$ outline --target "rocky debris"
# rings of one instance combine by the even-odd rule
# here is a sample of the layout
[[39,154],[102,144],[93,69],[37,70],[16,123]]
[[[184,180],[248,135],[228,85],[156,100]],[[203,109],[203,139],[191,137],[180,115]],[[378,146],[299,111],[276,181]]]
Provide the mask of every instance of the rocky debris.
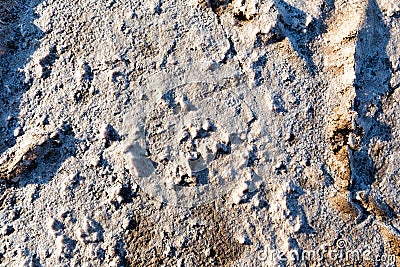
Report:
[[49,149],[59,146],[59,142],[60,142],[57,138],[57,136],[47,133],[40,134],[40,132],[36,132],[32,133],[29,133],[19,140],[19,143],[11,149],[2,155],[0,166],[1,166],[0,173],[0,178],[14,182],[18,182],[23,174],[29,171],[33,168],[35,168],[37,158],[42,155],[46,154]]

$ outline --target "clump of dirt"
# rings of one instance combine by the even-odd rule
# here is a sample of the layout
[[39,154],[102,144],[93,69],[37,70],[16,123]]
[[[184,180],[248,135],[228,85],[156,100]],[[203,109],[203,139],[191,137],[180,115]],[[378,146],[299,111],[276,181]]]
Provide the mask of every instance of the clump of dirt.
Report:
[[218,15],[220,15],[227,9],[228,5],[232,3],[232,0],[201,0],[200,3],[200,5],[209,7]]
[[[227,266],[236,260],[240,259],[245,250],[245,245],[237,242],[233,237],[232,230],[228,228],[227,222],[221,216],[212,204],[208,204],[203,206],[197,207],[192,210],[191,222],[195,221],[198,223],[188,223],[188,221],[182,221],[176,222],[175,229],[186,229],[190,234],[179,235],[178,230],[171,233],[157,231],[156,223],[144,217],[139,217],[131,223],[131,230],[128,231],[125,237],[126,250],[131,253],[126,257],[131,266],[175,266],[178,259],[185,255],[185,264],[194,264],[197,266]],[[183,242],[176,242],[169,247],[162,247],[157,244],[166,244],[168,240],[180,240]]]

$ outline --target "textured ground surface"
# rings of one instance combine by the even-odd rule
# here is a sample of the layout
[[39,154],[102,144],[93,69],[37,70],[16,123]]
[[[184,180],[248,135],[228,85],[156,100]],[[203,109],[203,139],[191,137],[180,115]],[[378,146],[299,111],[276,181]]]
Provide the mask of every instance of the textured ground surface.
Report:
[[246,1],[225,0],[162,1],[88,0],[72,1],[44,0],[0,0],[0,266],[300,266],[304,264],[311,266],[395,266],[400,264],[400,51],[400,2],[391,0],[287,0]]

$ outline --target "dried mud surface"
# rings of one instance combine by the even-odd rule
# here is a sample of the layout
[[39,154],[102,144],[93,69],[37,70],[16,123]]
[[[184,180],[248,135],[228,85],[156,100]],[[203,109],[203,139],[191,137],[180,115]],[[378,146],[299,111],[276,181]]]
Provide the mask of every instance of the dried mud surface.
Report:
[[168,1],[82,0],[78,1],[38,0],[0,0],[0,216],[0,266],[354,266],[398,266],[400,261],[400,47],[400,2],[388,0],[366,0],[254,1],[218,0]]

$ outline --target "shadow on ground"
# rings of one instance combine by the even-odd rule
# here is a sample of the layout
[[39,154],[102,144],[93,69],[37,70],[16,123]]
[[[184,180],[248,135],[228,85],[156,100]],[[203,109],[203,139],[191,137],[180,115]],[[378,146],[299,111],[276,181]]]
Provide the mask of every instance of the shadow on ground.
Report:
[[42,1],[28,1],[6,0],[0,2],[0,19],[2,23],[0,25],[0,31],[1,47],[2,53],[0,57],[0,101],[1,105],[0,116],[1,120],[0,125],[0,154],[16,144],[16,139],[14,136],[14,130],[19,126],[18,116],[22,95],[29,89],[31,81],[25,81],[24,73],[20,71],[26,64],[35,51],[39,46],[39,40],[44,34],[34,24],[35,14],[33,9]]
[[357,124],[360,127],[361,135],[360,149],[354,152],[352,156],[352,174],[353,186],[352,191],[369,190],[376,177],[376,167],[368,151],[371,144],[374,140],[389,141],[391,138],[391,127],[379,119],[383,113],[382,106],[382,98],[391,94],[393,90],[389,85],[392,74],[392,70],[390,61],[386,51],[390,36],[390,30],[383,20],[382,14],[376,0],[369,0],[367,6],[365,19],[357,37],[355,60],[355,65],[356,77],[355,82],[356,96],[354,104],[354,110],[358,113]]
[[316,38],[326,32],[326,20],[334,9],[334,0],[325,1],[321,8],[321,16],[318,18],[312,21],[307,26],[307,15],[305,12],[286,2],[281,0],[276,0],[274,1],[279,13],[278,20],[278,34],[283,38],[288,38],[292,44],[293,47],[299,56],[306,62],[308,70],[311,75],[315,75],[319,69],[314,62],[313,59],[314,54],[310,46]]
[[[10,153],[9,160],[11,162],[15,161],[19,148],[17,142],[16,135],[19,130],[21,119],[19,115],[20,111],[21,100],[23,96],[32,86],[33,80],[26,80],[25,74],[22,70],[29,61],[31,57],[40,46],[40,41],[44,34],[33,22],[39,17],[35,12],[36,7],[43,2],[41,0],[5,0],[0,2],[0,110],[0,154],[4,155],[10,150],[16,150],[16,153]],[[75,146],[68,146],[62,144],[66,143],[75,144],[76,140],[74,139],[72,130],[67,125],[63,125],[60,130],[60,138],[64,138],[69,142],[59,142],[49,139],[39,146],[35,147],[29,151],[28,157],[34,157],[33,162],[28,167],[14,168],[11,172],[16,172],[20,177],[19,187],[32,183],[44,184],[51,180],[56,173],[63,162],[75,152]],[[47,66],[54,63],[58,58],[57,51],[50,51],[50,55],[39,61],[43,71],[43,76],[40,78],[46,79],[49,75],[49,70]],[[0,173],[0,181],[10,177],[4,177],[4,173]],[[0,166],[0,169],[11,168],[8,166]]]

